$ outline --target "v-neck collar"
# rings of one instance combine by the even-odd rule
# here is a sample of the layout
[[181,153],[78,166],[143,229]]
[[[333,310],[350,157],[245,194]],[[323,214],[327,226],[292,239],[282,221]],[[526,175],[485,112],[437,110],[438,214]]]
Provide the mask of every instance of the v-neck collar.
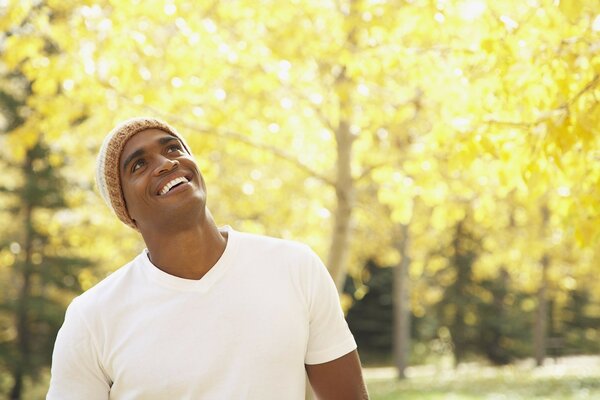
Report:
[[149,280],[166,288],[178,291],[206,293],[226,272],[232,263],[237,247],[237,233],[229,226],[224,226],[218,230],[227,232],[228,236],[227,243],[224,252],[212,268],[201,278],[197,280],[181,278],[167,273],[160,269],[151,262],[148,256],[148,250],[144,249],[137,257],[136,261],[143,273]]

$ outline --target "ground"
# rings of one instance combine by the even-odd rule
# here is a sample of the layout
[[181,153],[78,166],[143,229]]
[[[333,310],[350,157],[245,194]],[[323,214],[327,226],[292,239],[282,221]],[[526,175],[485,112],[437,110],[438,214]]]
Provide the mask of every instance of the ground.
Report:
[[567,400],[600,399],[600,356],[576,356],[554,360],[549,358],[543,367],[535,368],[532,360],[523,361],[510,366],[500,367],[485,366],[477,363],[460,365],[456,370],[448,366],[424,366],[412,367],[407,370],[408,379],[401,381],[395,380],[395,370],[389,367],[379,368],[366,368],[364,373],[372,400],[477,400]]

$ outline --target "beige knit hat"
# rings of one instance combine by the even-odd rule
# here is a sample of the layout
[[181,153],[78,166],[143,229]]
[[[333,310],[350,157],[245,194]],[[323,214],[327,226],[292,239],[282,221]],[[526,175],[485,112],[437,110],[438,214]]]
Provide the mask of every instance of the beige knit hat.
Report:
[[165,122],[155,118],[143,117],[139,117],[126,120],[117,125],[105,138],[98,154],[96,166],[96,182],[99,190],[104,200],[122,222],[137,230],[137,228],[127,209],[121,184],[119,169],[120,157],[126,143],[132,136],[144,130],[157,128],[164,131],[169,134],[178,138],[188,153],[191,155],[189,148],[182,137],[178,134],[176,130]]

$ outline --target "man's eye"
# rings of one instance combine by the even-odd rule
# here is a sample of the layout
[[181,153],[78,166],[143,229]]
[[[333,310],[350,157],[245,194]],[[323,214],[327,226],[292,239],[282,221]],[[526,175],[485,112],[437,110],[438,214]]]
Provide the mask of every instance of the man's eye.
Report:
[[167,153],[170,153],[176,151],[182,151],[181,145],[175,144],[170,146],[167,149]]
[[138,169],[144,166],[145,165],[145,161],[142,159],[138,159],[132,166],[132,167],[131,171],[134,172]]

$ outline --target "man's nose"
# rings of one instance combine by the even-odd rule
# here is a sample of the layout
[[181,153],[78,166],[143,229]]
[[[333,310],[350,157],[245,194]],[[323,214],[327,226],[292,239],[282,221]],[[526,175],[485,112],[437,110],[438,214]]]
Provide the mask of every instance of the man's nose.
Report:
[[179,163],[179,161],[170,159],[170,158],[161,156],[158,161],[157,167],[156,167],[154,171],[156,175],[159,175],[172,170],[178,167]]

